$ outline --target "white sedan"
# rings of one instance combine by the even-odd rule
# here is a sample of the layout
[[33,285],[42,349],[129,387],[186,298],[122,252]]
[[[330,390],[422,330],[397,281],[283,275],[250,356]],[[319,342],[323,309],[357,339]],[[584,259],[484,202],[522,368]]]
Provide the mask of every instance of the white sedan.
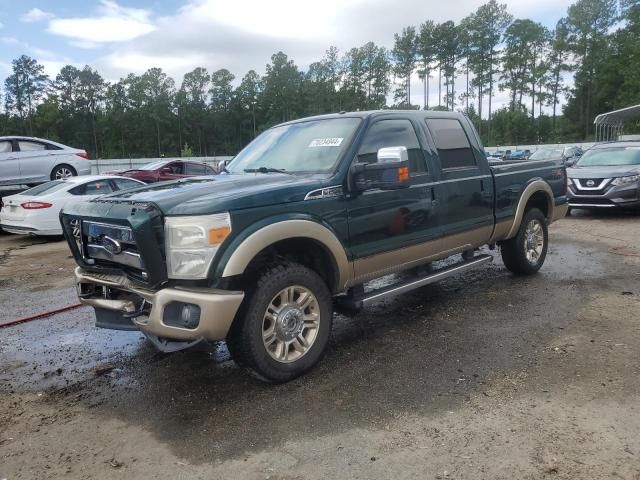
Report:
[[63,234],[59,219],[60,210],[68,203],[94,198],[101,195],[146,185],[138,180],[116,176],[92,175],[93,176],[74,177],[51,181],[37,186],[20,193],[2,198],[0,213],[0,228],[8,233],[50,236],[58,236]]
[[28,185],[37,184],[53,180],[75,176],[87,175],[91,174],[91,163],[85,150],[74,148],[55,142],[33,137],[5,136],[0,138],[0,185]]

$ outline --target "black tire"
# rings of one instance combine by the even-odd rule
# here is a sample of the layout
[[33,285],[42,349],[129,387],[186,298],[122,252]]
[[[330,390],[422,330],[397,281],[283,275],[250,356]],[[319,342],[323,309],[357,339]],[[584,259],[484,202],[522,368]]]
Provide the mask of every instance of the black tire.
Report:
[[[312,270],[300,264],[292,262],[286,262],[279,265],[265,268],[258,276],[257,281],[248,287],[245,293],[245,298],[227,338],[227,345],[232,356],[236,363],[257,379],[270,383],[280,383],[289,381],[309,371],[320,361],[326,350],[330,336],[332,324],[332,300],[328,287],[320,276]],[[263,341],[263,330],[265,326],[267,309],[284,289],[298,286],[311,292],[316,299],[319,318],[319,324],[314,339],[306,351],[296,360],[285,363],[274,358]],[[276,318],[282,323],[273,322],[274,329],[285,321],[280,313]],[[292,348],[292,353],[299,354],[296,348]]]
[[75,169],[71,166],[67,164],[60,164],[55,167],[52,171],[50,176],[51,180],[55,180],[61,178],[69,178],[67,177],[59,177],[58,175],[64,171],[65,170],[71,173],[71,176],[77,176],[77,173]]
[[[504,263],[508,270],[514,273],[524,275],[532,275],[539,271],[545,261],[548,245],[548,224],[547,220],[541,211],[536,207],[525,212],[521,224],[515,237],[501,243],[501,255]],[[528,242],[532,240],[527,238],[527,230],[531,222],[536,222],[540,225],[543,241],[542,250],[534,261],[527,258],[527,250]]]

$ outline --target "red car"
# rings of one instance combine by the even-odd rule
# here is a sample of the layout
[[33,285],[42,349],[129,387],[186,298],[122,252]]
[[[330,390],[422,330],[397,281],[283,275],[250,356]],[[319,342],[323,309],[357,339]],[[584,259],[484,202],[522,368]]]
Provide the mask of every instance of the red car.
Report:
[[196,176],[209,175],[215,175],[215,170],[210,166],[199,162],[176,160],[160,160],[145,165],[139,168],[120,172],[110,172],[113,174],[131,178],[148,183],[152,183]]

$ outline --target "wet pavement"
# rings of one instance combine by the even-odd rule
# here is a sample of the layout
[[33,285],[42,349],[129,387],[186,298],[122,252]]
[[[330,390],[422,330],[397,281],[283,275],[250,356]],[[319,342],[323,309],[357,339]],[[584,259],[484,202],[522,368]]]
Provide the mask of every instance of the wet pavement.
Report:
[[[0,478],[176,478],[544,478],[640,478],[639,404],[640,390],[640,328],[637,317],[640,294],[640,217],[621,215],[592,216],[580,214],[553,225],[548,259],[540,275],[518,278],[506,272],[499,258],[485,267],[374,305],[352,319],[336,315],[332,343],[324,361],[308,375],[285,385],[267,386],[248,378],[233,364],[223,343],[172,354],[157,353],[140,333],[95,329],[91,310],[85,307],[0,331]],[[24,313],[12,304],[27,304],[30,313],[73,302],[73,287],[54,274],[49,286],[39,277],[16,280],[1,269],[16,260],[9,254],[0,264],[0,300],[4,317]],[[36,263],[47,257],[39,244],[25,247],[26,257]],[[50,242],[44,247],[64,258],[59,242]],[[52,267],[66,273],[74,267],[69,260]],[[0,236],[0,256],[8,240]]]

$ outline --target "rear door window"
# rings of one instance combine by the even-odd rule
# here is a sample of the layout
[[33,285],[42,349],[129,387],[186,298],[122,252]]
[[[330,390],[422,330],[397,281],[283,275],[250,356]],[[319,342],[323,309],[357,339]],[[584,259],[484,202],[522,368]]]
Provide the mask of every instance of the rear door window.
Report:
[[[475,167],[476,161],[468,138],[460,122],[456,119],[449,119],[429,118],[425,120],[431,133],[441,161],[441,166],[443,170],[456,168]],[[512,153],[507,150],[507,154]]]
[[168,165],[169,169],[170,169],[172,174],[184,174],[184,164],[181,162],[175,162]]
[[12,150],[12,142],[10,141],[0,141],[0,153],[10,153]]
[[113,192],[113,188],[108,180],[96,180],[76,187],[69,192],[75,195],[102,195],[107,194]]
[[205,175],[206,171],[205,165],[194,163],[186,163],[186,172],[184,172],[188,175]]
[[117,178],[119,179],[112,179],[111,181],[115,183],[117,189],[120,190],[124,190],[139,187],[141,186],[141,184],[137,182],[127,179],[121,178]]
[[18,146],[20,151],[37,151],[46,150],[46,145],[41,143],[36,142],[19,140],[18,142]]

